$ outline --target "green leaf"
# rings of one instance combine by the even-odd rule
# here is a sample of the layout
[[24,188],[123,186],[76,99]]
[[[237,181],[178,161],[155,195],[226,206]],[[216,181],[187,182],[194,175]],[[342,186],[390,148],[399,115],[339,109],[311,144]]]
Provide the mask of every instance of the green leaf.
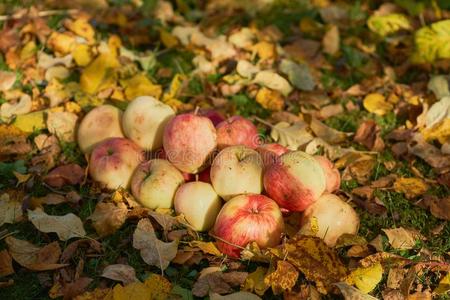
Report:
[[387,15],[379,16],[373,15],[368,19],[367,24],[370,30],[383,37],[396,32],[402,29],[408,30],[411,29],[411,25],[408,19],[405,15],[401,14],[389,14]]
[[307,64],[298,64],[290,60],[282,59],[280,66],[280,71],[287,75],[290,82],[294,86],[301,90],[308,91],[312,91],[316,84],[314,79]]
[[439,59],[446,59],[450,58],[450,20],[445,20],[434,23],[429,26],[423,27],[416,32],[414,37],[415,47],[415,51],[412,57],[412,62],[416,63],[420,63],[433,62]]

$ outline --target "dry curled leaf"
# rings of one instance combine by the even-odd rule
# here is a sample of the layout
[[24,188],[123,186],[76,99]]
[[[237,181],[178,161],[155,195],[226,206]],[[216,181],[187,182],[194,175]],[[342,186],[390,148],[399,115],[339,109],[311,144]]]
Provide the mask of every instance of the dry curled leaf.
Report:
[[370,150],[375,151],[382,151],[385,145],[383,140],[381,137],[381,130],[379,126],[372,120],[366,120],[360,125],[354,137],[354,141],[355,141],[363,145]]
[[102,237],[115,233],[125,222],[127,218],[128,210],[125,204],[121,202],[116,204],[114,203],[107,203],[101,202],[97,204],[93,213],[89,218],[92,222],[92,224],[96,231],[98,235]]
[[308,132],[308,125],[302,121],[297,122],[292,124],[292,125],[286,122],[280,122],[273,126],[271,132],[271,136],[273,140],[279,143],[279,144],[288,148],[291,150],[297,150],[301,146],[309,142],[314,138],[311,133]]
[[69,165],[59,166],[52,170],[43,178],[44,182],[50,186],[57,188],[60,188],[66,185],[75,185],[79,184],[83,181],[85,174],[85,170],[76,164],[67,164]]
[[139,221],[139,222],[135,231],[133,235],[133,247],[139,250],[142,258],[147,264],[159,267],[161,270],[165,270],[177,254],[178,243],[177,241],[173,241],[169,243],[165,243],[157,238],[153,227],[149,219],[143,219]]
[[45,246],[41,248],[36,246],[32,244],[27,241],[17,239],[10,236],[5,239],[5,241],[8,247],[8,251],[14,260],[21,265],[31,270],[36,271],[40,271],[51,270],[61,268],[67,266],[67,264],[57,264],[61,254],[61,250],[59,246],[58,242],[54,242]]
[[341,281],[347,276],[347,269],[342,263],[336,253],[323,242],[320,238],[300,235],[289,240],[284,244],[276,248],[269,248],[269,251],[280,259],[285,259],[301,271],[305,276],[309,280],[315,281],[319,292],[326,293],[333,283]]
[[221,271],[217,271],[214,267],[210,272],[203,272],[205,269],[202,271],[203,273],[195,283],[192,289],[193,295],[200,297],[204,297],[211,293],[224,294],[229,293],[233,291],[232,286],[240,286],[245,280],[248,275],[246,272],[236,272],[222,273]]
[[66,241],[74,237],[84,237],[86,234],[81,219],[77,216],[71,213],[67,214],[63,216],[53,216],[46,214],[41,208],[37,208],[34,210],[28,210],[28,218],[39,231],[48,233],[53,232],[57,234],[60,240]]
[[394,249],[411,249],[415,247],[417,240],[423,239],[420,234],[412,230],[404,229],[406,228],[398,227],[400,228],[388,229],[383,229],[389,240],[389,242]]
[[103,271],[101,276],[107,278],[118,281],[120,281],[125,285],[132,283],[137,281],[136,274],[134,268],[128,265],[120,264],[115,264],[111,265],[108,265]]
[[295,285],[297,281],[299,274],[298,272],[292,264],[286,261],[278,260],[277,263],[277,267],[275,271],[267,275],[264,280],[266,284],[271,286],[274,294],[277,295],[282,293],[286,291],[289,292]]

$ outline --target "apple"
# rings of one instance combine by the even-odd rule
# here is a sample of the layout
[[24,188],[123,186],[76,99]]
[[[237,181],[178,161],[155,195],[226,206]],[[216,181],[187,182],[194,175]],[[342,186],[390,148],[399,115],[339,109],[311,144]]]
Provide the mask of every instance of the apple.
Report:
[[206,109],[208,110],[201,110],[200,109],[199,114],[208,118],[212,121],[213,125],[216,126],[220,123],[225,120],[225,119],[222,114],[221,114],[215,110],[211,109]]
[[174,207],[177,214],[183,214],[190,225],[197,231],[204,231],[208,230],[213,226],[217,216],[222,206],[222,202],[214,190],[211,184],[198,181],[196,182],[189,182],[184,184],[179,187],[175,195],[174,203]]
[[301,151],[293,151],[283,154],[280,158],[279,163],[270,165],[265,171],[264,176],[264,186],[267,193],[271,198],[277,202],[279,206],[290,211],[303,211],[320,197],[325,190],[326,186],[326,179],[325,174],[319,162],[310,155]]
[[214,152],[217,146],[216,137],[216,131],[212,123],[208,118],[192,113],[186,113],[178,115],[170,120],[166,126],[163,137],[163,146],[168,159],[173,164],[180,170],[184,172],[196,174],[207,166],[207,162]]
[[169,161],[161,159],[153,159],[142,163],[138,166],[133,175],[131,181],[131,190],[133,195],[143,206],[151,209],[162,208],[172,208],[175,193],[179,186],[184,183],[184,178],[181,172],[170,163]]
[[[166,154],[163,148],[160,148],[153,152],[152,158],[156,158],[163,159],[167,160],[168,159]],[[195,180],[195,176],[192,174],[184,172],[181,172],[185,181],[187,182]]]
[[326,176],[326,192],[331,193],[339,189],[340,185],[340,174],[337,168],[335,168],[333,164],[329,159],[324,156],[314,156],[314,157],[320,164]]
[[122,124],[125,136],[132,140],[141,147],[146,150],[154,150],[162,146],[164,128],[169,120],[174,117],[175,113],[171,107],[159,101],[155,98],[150,96],[140,96],[131,101],[124,112]]
[[275,143],[270,143],[268,144],[263,144],[257,147],[256,150],[260,155],[263,161],[264,167],[266,168],[270,166],[271,164],[279,162],[279,157],[285,153],[289,152],[289,149],[279,144]]
[[77,136],[78,145],[83,153],[90,153],[97,144],[109,138],[116,137],[124,137],[121,126],[122,118],[122,111],[119,109],[111,105],[101,105],[88,112],[81,122],[78,129]]
[[211,166],[210,176],[212,184],[217,194],[225,200],[227,200],[240,194],[254,193],[258,194],[262,192],[263,186],[263,165],[261,157],[256,151],[245,146],[231,146],[222,150],[215,158]]
[[301,220],[301,227],[299,233],[306,235],[312,235],[322,238],[327,245],[331,247],[335,246],[337,239],[343,234],[356,234],[358,231],[360,221],[358,215],[353,208],[339,197],[333,194],[324,194],[315,202],[304,211]]
[[102,142],[95,147],[91,154],[89,164],[89,173],[93,179],[106,185],[107,188],[112,189],[116,189],[120,187],[128,188],[132,176],[135,169],[144,158],[143,151],[140,147],[130,140],[123,138],[111,138]]
[[240,145],[244,145],[250,148],[255,149],[260,144],[258,131],[255,125],[250,121],[240,116],[234,116],[220,123],[216,126],[217,132],[217,140],[218,148],[222,149],[229,146]]
[[240,195],[229,200],[221,209],[214,225],[213,232],[217,239],[217,245],[219,250],[230,257],[239,258],[242,249],[235,246],[244,247],[251,242],[255,242],[261,249],[269,247],[273,247],[279,244],[284,230],[284,221],[280,209],[275,201],[263,195],[253,194]]

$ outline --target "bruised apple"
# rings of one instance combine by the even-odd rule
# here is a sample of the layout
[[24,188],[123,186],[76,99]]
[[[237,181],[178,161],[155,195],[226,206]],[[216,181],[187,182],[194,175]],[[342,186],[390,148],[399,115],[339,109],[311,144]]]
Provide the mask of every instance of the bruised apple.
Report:
[[257,147],[256,150],[260,155],[263,161],[264,167],[266,168],[275,163],[279,162],[279,157],[285,153],[289,151],[287,148],[279,144],[275,143],[271,143],[267,144],[264,144]]
[[280,210],[276,202],[266,196],[254,194],[240,195],[231,199],[223,206],[218,215],[214,227],[213,232],[217,239],[217,245],[219,250],[223,253],[236,258],[240,256],[241,249],[232,245],[244,247],[251,242],[255,242],[261,248],[274,247],[280,243],[282,233],[284,232],[284,221]]
[[210,177],[213,186],[218,195],[225,200],[227,200],[240,194],[255,193],[261,193],[263,186],[262,182],[263,170],[263,164],[260,156],[256,151],[245,146],[232,146],[224,149],[216,156],[211,166]]
[[314,203],[305,210],[302,217],[300,233],[306,235],[312,235],[322,238],[327,245],[331,247],[335,246],[337,239],[343,234],[356,234],[359,227],[359,219],[358,215],[350,205],[334,194],[324,194]]
[[89,173],[93,179],[106,185],[107,188],[112,189],[116,189],[120,187],[126,188],[128,187],[133,173],[136,168],[143,159],[143,152],[141,148],[133,142],[124,138],[110,138],[95,147],[91,154],[89,164]]
[[111,105],[102,105],[93,109],[82,119],[77,132],[77,140],[80,148],[83,153],[90,153],[95,145],[109,138],[116,137],[124,137],[121,126],[122,118],[122,111],[119,109]]
[[146,150],[154,150],[162,146],[163,133],[166,123],[176,114],[171,107],[150,96],[141,96],[134,99],[127,107],[123,115],[123,123],[122,121],[124,135],[132,140],[141,147]]
[[251,121],[244,118],[240,116],[234,116],[220,123],[216,126],[217,132],[217,140],[218,148],[222,149],[229,146],[240,145],[244,145],[250,148],[255,149],[259,144],[259,138],[258,131],[256,127]]
[[303,211],[320,197],[325,190],[326,186],[326,179],[325,174],[319,162],[310,155],[301,151],[294,151],[283,154],[280,158],[279,163],[270,165],[265,171],[264,178],[264,187],[268,195],[277,202],[279,206],[290,211]]
[[214,224],[216,218],[222,206],[222,202],[214,190],[211,184],[198,181],[196,182],[189,182],[182,185],[177,190],[174,201],[174,207],[177,214],[183,214],[186,219],[193,228],[198,231],[205,231],[210,229]]
[[326,177],[326,192],[331,193],[339,189],[340,185],[340,174],[337,168],[335,168],[332,162],[327,158],[323,156],[314,156],[314,157],[320,164],[325,173]]
[[161,159],[153,159],[139,165],[135,171],[131,181],[131,190],[134,197],[144,206],[151,209],[162,208],[171,208],[173,204],[174,195],[179,186],[184,182],[183,176],[179,170],[172,165],[169,161]]
[[206,117],[190,113],[178,115],[169,121],[164,131],[163,140],[164,149],[168,160],[183,172],[196,174],[207,166],[207,162],[212,155],[217,146],[216,137],[216,131],[211,121]]

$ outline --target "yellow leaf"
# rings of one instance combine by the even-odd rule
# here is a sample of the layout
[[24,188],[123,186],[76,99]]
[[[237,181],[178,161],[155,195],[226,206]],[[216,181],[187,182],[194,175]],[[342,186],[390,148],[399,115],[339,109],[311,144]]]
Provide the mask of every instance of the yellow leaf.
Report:
[[44,111],[37,111],[35,112],[34,112],[22,115],[18,115],[15,119],[13,123],[14,126],[19,129],[25,132],[30,133],[34,131],[34,130],[38,130],[46,128],[46,126],[44,118]]
[[450,20],[443,20],[424,27],[415,32],[414,40],[415,44],[415,51],[412,57],[412,62],[417,63],[432,62],[438,59],[446,59],[450,58]]
[[80,18],[73,21],[71,20],[66,20],[64,26],[77,35],[86,39],[86,40],[89,44],[93,44],[95,41],[95,32],[92,26],[91,26],[86,18]]
[[178,45],[179,43],[177,38],[173,35],[167,31],[163,29],[160,29],[159,31],[160,35],[160,39],[163,44],[166,48],[172,48]]
[[267,269],[259,266],[256,270],[248,275],[243,285],[242,286],[242,290],[251,292],[255,292],[257,294],[261,296],[263,296],[267,289],[269,288],[270,284],[267,284],[264,279],[267,272]]
[[303,273],[308,280],[315,281],[318,290],[323,293],[327,293],[333,283],[339,282],[346,278],[347,274],[347,268],[343,265],[335,251],[327,246],[320,238],[309,236],[298,235],[288,241],[284,244],[276,248],[269,248],[268,250],[274,255],[281,259],[285,260],[290,263]]
[[432,140],[437,139],[441,144],[445,144],[450,138],[450,118],[446,118],[441,122],[437,125],[430,128],[424,129],[422,132],[425,139],[426,140]]
[[118,55],[119,51],[119,50],[122,46],[122,42],[119,36],[117,35],[111,35],[108,40],[108,47],[111,52],[116,56]]
[[220,257],[224,256],[222,254],[217,248],[214,243],[210,242],[197,241],[193,241],[188,244],[192,247],[197,247],[201,249],[205,254],[210,254]]
[[313,216],[311,219],[310,223],[310,227],[311,235],[316,235],[319,231],[319,225],[317,217]]
[[74,300],[104,300],[105,298],[111,290],[111,289],[108,288],[108,289],[97,288],[92,291],[86,292],[82,294],[75,297]]
[[21,49],[20,54],[20,58],[21,60],[25,60],[30,58],[35,55],[36,51],[36,45],[34,41],[29,41],[29,42],[25,44],[25,46]]
[[110,85],[114,82],[114,74],[112,74],[112,69],[118,67],[119,63],[117,59],[113,54],[107,52],[101,54],[91,63],[84,69],[81,75],[80,80],[81,90],[87,93],[93,94],[100,90],[100,87]]
[[18,172],[14,171],[13,172],[14,176],[15,176],[18,181],[17,180],[17,185],[18,185],[27,181],[31,176],[31,174],[22,174]]
[[160,275],[155,274],[151,274],[144,282],[144,285],[151,290],[151,295],[150,299],[155,300],[163,300],[167,299],[169,294],[170,294],[172,287],[172,286],[169,280]]
[[402,29],[406,29],[407,30],[411,29],[411,25],[408,19],[405,15],[401,14],[393,13],[395,14],[390,14],[381,16],[377,15],[373,15],[368,19],[367,24],[370,30],[374,32],[383,37],[390,34],[394,33]]
[[274,111],[278,111],[282,110],[284,105],[284,101],[283,97],[280,92],[263,87],[258,92],[256,96],[256,101],[261,104],[261,106],[265,108],[266,109]]
[[102,299],[109,300],[129,300],[133,299],[140,300],[163,300],[168,299],[171,289],[171,284],[168,280],[161,276],[155,274],[151,274],[145,281],[144,283],[140,282],[136,282],[123,286],[120,284],[115,285],[113,289]]
[[141,73],[140,73],[127,80],[122,81],[122,85],[125,89],[125,93],[126,99],[130,101],[139,96],[152,96],[156,98],[160,98],[162,91],[162,86],[153,84],[147,76]]
[[264,41],[262,41],[252,46],[252,50],[257,53],[261,60],[271,59],[276,57],[276,49],[275,44]]
[[264,281],[267,285],[271,285],[273,291],[275,295],[281,294],[286,291],[291,291],[297,281],[299,274],[298,272],[292,264],[286,261],[282,260],[277,260],[277,269],[265,277]]
[[273,90],[276,90],[280,92],[285,96],[289,95],[289,94],[292,90],[293,89],[289,82],[283,77],[276,73],[272,71],[266,70],[264,70],[257,73],[254,79],[254,83],[267,87]]
[[347,281],[350,284],[355,284],[358,289],[364,293],[368,293],[372,291],[378,284],[382,280],[383,270],[381,263],[379,262],[367,268],[362,267],[355,269],[357,270],[352,271],[350,275],[348,276]]
[[69,34],[70,33],[61,33],[54,31],[53,31],[49,38],[47,42],[48,47],[51,49],[64,55],[69,54],[72,50],[76,43],[76,40],[74,36]]
[[397,178],[394,184],[394,188],[396,192],[405,194],[406,198],[410,199],[422,195],[428,190],[428,186],[425,181],[419,178]]
[[382,229],[385,234],[387,235],[389,242],[394,249],[410,249],[414,248],[416,244],[416,241],[424,238],[416,231],[410,229],[406,229],[402,227],[398,228],[388,229]]
[[77,44],[72,50],[72,55],[77,65],[82,67],[86,66],[92,61],[93,57],[92,51],[91,50],[89,46],[85,44]]
[[438,285],[438,286],[434,291],[434,293],[439,294],[444,294],[450,291],[450,273],[449,271],[441,280]]
[[385,114],[393,109],[393,105],[391,103],[387,102],[384,96],[378,93],[371,93],[366,96],[363,101],[363,104],[366,110],[372,113],[374,113],[381,116]]

